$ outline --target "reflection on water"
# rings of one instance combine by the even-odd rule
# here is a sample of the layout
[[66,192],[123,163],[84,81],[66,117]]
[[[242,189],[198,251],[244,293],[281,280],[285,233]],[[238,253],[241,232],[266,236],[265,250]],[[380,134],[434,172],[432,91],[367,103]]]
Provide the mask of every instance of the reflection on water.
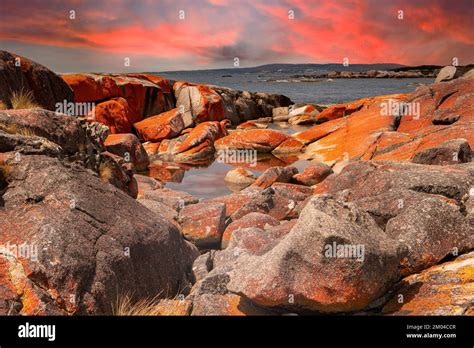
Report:
[[[270,167],[293,165],[301,172],[310,164],[307,160],[301,160],[298,156],[292,155],[281,157],[276,157],[270,154],[266,154],[257,156],[257,163],[225,163],[218,161],[213,161],[205,165],[194,166],[189,164],[171,163],[160,161],[156,161],[150,164],[148,175],[157,179],[165,183],[165,187],[175,190],[187,192],[201,199],[223,196],[232,193],[231,186],[223,180],[228,171],[236,167],[242,167],[252,172],[257,176]],[[292,134],[308,128],[308,126],[291,126],[285,129],[279,128],[278,124],[270,124],[269,128],[280,130],[288,134]]]

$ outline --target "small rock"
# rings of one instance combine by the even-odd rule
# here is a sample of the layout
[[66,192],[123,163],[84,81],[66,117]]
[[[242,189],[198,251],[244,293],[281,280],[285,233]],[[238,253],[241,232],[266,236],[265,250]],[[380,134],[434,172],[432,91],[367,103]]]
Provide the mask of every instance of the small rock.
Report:
[[455,66],[446,66],[440,70],[435,80],[435,83],[443,82],[445,81],[449,81],[455,78],[456,72],[457,70]]
[[273,108],[272,113],[273,118],[281,116],[285,116],[289,115],[289,107],[275,107],[277,108]]
[[149,163],[148,155],[147,154],[139,140],[134,134],[110,134],[106,139],[104,143],[107,150],[112,153],[123,158],[127,162],[131,162],[134,166],[137,171],[141,171],[146,170]]
[[312,165],[308,167],[301,173],[293,175],[293,178],[297,183],[302,184],[307,186],[311,186],[317,184],[321,182],[329,175],[333,173],[332,168],[323,163],[317,163],[319,164]]
[[274,226],[279,225],[279,221],[269,215],[257,212],[247,214],[240,219],[236,221],[234,221],[226,228],[222,237],[222,243],[221,245],[222,249],[226,248],[231,237],[233,233],[237,230],[249,227],[262,228],[262,229],[266,226]]
[[472,152],[469,143],[464,139],[452,139],[454,140],[449,140],[437,146],[425,149],[417,153],[412,160],[413,163],[434,165],[446,165],[471,162]]
[[137,199],[137,203],[138,202],[153,212],[158,215],[162,215],[163,216],[172,222],[176,222],[178,219],[178,212],[170,207],[164,204],[154,200],[146,199]]
[[180,133],[185,127],[183,120],[183,117],[178,108],[176,108],[161,114],[147,118],[142,121],[135,123],[134,127],[141,138],[145,141],[149,141],[156,142],[174,137],[180,134]]
[[241,189],[240,190],[252,184],[256,179],[255,175],[251,172],[250,171],[240,167],[239,167],[232,169],[228,172],[224,178],[225,181],[229,183],[233,184],[239,187]]
[[186,206],[192,204],[198,203],[200,199],[198,199],[186,192],[172,190],[170,189],[165,188],[152,191],[144,191],[144,198],[157,201],[162,203],[170,207],[175,210],[181,210]]
[[153,311],[153,315],[162,316],[188,316],[191,314],[192,306],[192,302],[188,300],[184,299],[162,299],[154,306]]
[[264,188],[270,187],[273,183],[278,182],[290,182],[293,176],[299,172],[295,167],[291,166],[284,167],[280,167],[276,166],[278,167],[273,167],[268,169],[259,176],[252,185],[253,186]]
[[222,203],[198,203],[184,207],[180,212],[179,217],[180,224],[185,238],[193,243],[200,248],[210,248],[215,246],[220,243],[225,227],[225,205]]
[[138,187],[138,193],[137,198],[142,198],[145,191],[152,191],[154,190],[163,188],[163,184],[157,180],[152,177],[144,175],[138,174],[134,174],[134,178],[136,179]]

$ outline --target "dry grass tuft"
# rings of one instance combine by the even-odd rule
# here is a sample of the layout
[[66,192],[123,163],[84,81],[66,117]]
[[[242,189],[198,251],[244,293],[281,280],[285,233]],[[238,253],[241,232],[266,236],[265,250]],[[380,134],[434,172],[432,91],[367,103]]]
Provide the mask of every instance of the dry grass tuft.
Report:
[[1,124],[0,122],[0,130],[10,134],[16,134],[28,137],[35,136],[37,135],[33,129],[26,126],[20,126],[16,124]]
[[0,100],[0,110],[7,110],[8,108],[6,103]]
[[113,169],[110,164],[104,163],[106,164],[101,164],[99,168],[99,175],[102,181],[107,182],[109,182],[113,177]]
[[120,316],[189,316],[192,308],[190,300],[181,299],[178,295],[171,299],[160,299],[159,294],[151,299],[144,299],[133,302],[131,295],[123,295],[118,297],[116,304],[112,308],[113,315]]
[[159,301],[157,298],[140,300],[136,302],[133,301],[130,295],[123,295],[118,298],[115,306],[113,306],[112,311],[113,315],[118,316],[155,316],[160,315],[160,311],[158,305]]
[[18,91],[14,91],[11,95],[10,100],[10,105],[11,103],[13,109],[27,109],[41,107],[34,101],[34,97],[32,91],[28,91],[24,89],[22,89]]
[[6,163],[0,163],[0,187],[1,187],[5,186],[8,182],[9,178],[10,177],[13,170],[13,168],[10,164]]

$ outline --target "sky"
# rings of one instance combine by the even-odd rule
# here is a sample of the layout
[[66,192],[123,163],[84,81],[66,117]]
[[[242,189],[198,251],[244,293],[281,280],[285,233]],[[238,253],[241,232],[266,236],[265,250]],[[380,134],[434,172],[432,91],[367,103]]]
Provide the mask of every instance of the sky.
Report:
[[247,67],[273,63],[342,63],[346,60],[349,64],[374,63],[396,63],[408,65],[434,64],[450,66],[455,58],[459,65],[474,63],[474,0],[468,0],[203,0],[0,0],[0,48],[32,59],[58,72],[108,71],[112,72],[189,70],[219,68]]

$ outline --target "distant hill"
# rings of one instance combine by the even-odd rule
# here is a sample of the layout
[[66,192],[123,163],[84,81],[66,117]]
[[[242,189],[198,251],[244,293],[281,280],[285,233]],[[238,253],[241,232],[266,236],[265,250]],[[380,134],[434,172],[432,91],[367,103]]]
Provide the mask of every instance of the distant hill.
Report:
[[[407,66],[391,63],[369,64],[351,64],[346,67],[341,64],[330,63],[328,64],[268,64],[255,67],[239,68],[213,69],[174,71],[163,71],[160,73],[191,72],[195,71],[200,73],[208,71],[224,74],[253,73],[288,74],[309,73],[312,71],[318,72],[325,71],[353,71],[355,72],[373,70],[390,70],[404,68]],[[153,72],[157,74],[161,72]]]

